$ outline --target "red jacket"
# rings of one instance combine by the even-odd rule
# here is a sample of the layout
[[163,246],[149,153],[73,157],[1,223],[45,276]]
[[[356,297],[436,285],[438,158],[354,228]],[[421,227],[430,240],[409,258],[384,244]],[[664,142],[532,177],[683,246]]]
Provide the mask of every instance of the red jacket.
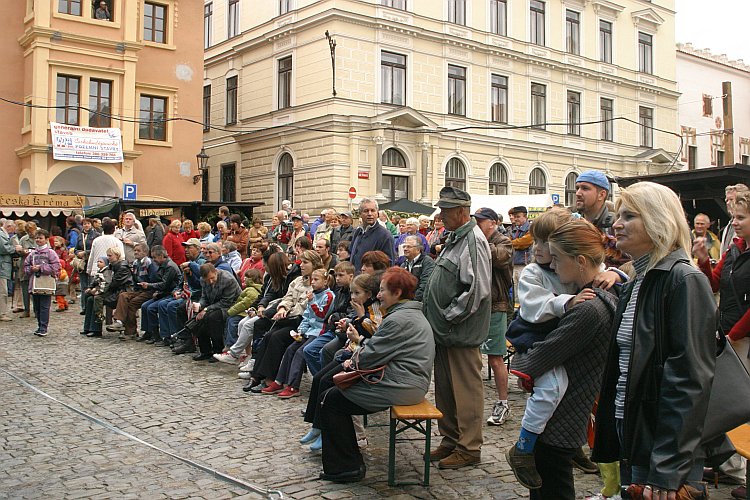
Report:
[[183,240],[180,235],[173,232],[174,231],[170,231],[164,236],[162,244],[166,250],[169,256],[178,266],[186,261],[186,256],[184,247],[182,245]]

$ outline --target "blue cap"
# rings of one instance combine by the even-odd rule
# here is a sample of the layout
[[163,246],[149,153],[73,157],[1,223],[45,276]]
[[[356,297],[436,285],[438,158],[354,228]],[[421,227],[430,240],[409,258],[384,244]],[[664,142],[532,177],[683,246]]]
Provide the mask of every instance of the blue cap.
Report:
[[610,184],[605,174],[599,171],[591,170],[580,174],[576,180],[576,183],[581,182],[586,182],[599,187],[610,193],[611,188]]

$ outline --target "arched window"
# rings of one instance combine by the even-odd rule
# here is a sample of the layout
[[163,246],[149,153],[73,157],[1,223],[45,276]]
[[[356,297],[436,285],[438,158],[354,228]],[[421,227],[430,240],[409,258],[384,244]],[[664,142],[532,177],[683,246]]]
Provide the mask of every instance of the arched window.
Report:
[[394,148],[389,148],[383,153],[382,158],[382,165],[386,167],[391,167],[406,168],[406,162],[401,152]]
[[445,186],[450,186],[465,190],[466,188],[466,170],[462,161],[457,158],[451,158],[446,165],[445,178]]
[[546,183],[546,176],[542,169],[537,167],[532,170],[530,175],[529,190],[529,195],[538,194],[546,194],[547,190]]
[[489,195],[508,195],[508,183],[507,172],[504,166],[500,163],[495,163],[491,168],[489,174]]
[[578,174],[574,172],[570,172],[566,177],[565,184],[565,205],[568,207],[574,207],[576,202],[576,181]]
[[288,200],[293,203],[293,159],[289,153],[284,153],[279,160],[278,173],[278,207],[281,208],[282,202],[284,200]]

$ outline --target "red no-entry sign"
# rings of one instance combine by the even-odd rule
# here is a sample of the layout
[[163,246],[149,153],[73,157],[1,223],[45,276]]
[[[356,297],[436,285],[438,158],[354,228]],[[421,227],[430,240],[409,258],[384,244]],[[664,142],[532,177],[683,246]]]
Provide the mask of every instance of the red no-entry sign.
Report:
[[356,188],[354,187],[350,187],[348,194],[349,198],[352,199],[356,198],[357,194]]

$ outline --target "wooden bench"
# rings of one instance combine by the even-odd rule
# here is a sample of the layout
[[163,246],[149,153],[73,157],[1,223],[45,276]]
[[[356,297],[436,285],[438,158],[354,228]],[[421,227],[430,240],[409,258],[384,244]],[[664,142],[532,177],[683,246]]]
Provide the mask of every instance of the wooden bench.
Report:
[[[395,405],[391,407],[390,416],[388,486],[393,486],[411,484],[420,484],[425,487],[429,486],[431,435],[431,425],[433,419],[439,419],[444,416],[436,407],[426,400],[418,404],[407,406],[401,406]],[[397,438],[397,436],[408,429],[414,429],[424,437],[425,446],[424,451],[424,468],[423,479],[421,483],[396,483],[395,476],[395,451],[396,441],[407,441],[422,440],[422,438]]]
[[[750,425],[744,424],[727,433],[728,436],[735,448],[737,453],[747,459],[750,459]],[[746,472],[746,485],[750,483],[750,467]],[[750,494],[745,497],[750,499]]]

